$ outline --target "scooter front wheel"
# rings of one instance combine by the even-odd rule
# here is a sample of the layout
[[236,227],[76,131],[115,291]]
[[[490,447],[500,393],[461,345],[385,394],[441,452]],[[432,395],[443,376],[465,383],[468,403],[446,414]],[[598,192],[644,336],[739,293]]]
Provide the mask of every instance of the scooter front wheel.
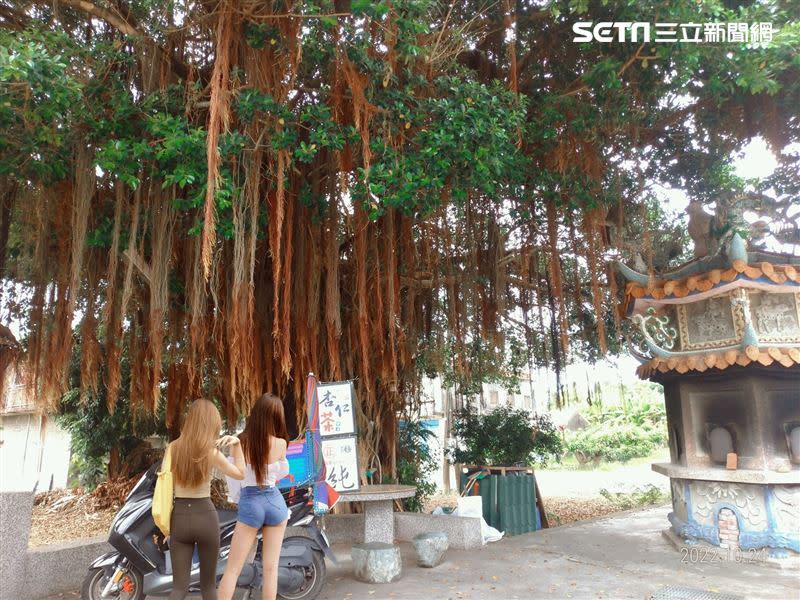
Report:
[[280,600],[314,600],[320,593],[326,581],[326,567],[324,555],[320,552],[314,550],[313,555],[313,562],[307,567],[293,567],[304,570],[304,581],[300,588],[289,591],[278,591],[277,598]]
[[[103,596],[104,590],[108,587],[110,578],[107,569],[102,568],[89,569],[83,583],[81,595],[82,600],[144,600],[146,597],[142,590],[143,586],[142,576],[136,570],[131,568],[124,570],[118,580],[112,584],[108,595]],[[110,577],[117,577],[116,568]]]

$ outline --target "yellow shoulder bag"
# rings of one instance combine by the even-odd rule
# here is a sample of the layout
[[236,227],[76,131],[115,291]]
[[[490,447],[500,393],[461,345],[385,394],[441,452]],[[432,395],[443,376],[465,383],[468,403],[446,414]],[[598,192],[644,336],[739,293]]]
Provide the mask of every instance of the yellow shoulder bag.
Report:
[[171,468],[171,443],[167,448],[162,462],[161,469],[157,474],[157,479],[153,497],[152,510],[152,515],[155,523],[165,536],[169,536],[170,532],[170,526],[171,514],[173,506],[173,476]]

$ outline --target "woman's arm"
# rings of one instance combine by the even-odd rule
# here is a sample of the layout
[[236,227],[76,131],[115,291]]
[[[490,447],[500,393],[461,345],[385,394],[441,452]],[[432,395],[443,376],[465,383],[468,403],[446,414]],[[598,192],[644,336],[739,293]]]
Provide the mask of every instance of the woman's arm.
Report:
[[286,455],[288,445],[286,441],[282,439],[278,439],[280,457],[271,465],[271,474],[274,478],[276,484],[290,473],[289,464]]
[[213,456],[213,462],[214,466],[223,472],[227,476],[239,480],[243,480],[245,475],[245,460],[241,445],[238,439],[233,436],[225,436],[228,438],[233,438],[235,442],[231,441],[229,446],[234,462],[232,465],[219,450],[215,449]]

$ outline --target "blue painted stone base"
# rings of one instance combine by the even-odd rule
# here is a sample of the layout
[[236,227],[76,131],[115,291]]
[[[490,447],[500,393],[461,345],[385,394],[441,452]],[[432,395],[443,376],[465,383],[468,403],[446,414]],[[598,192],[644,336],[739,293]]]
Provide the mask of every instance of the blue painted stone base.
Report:
[[[800,539],[778,532],[770,531],[762,532],[744,531],[740,530],[739,545],[742,549],[756,549],[765,548],[776,551],[776,557],[781,556],[800,555]],[[685,522],[678,518],[674,513],[670,511],[668,518],[676,535],[687,540],[698,539],[704,540],[715,546],[720,546],[719,532],[717,527],[699,524],[692,520]]]
[[756,549],[729,549],[713,545],[702,539],[678,537],[672,528],[662,530],[662,535],[681,554],[675,559],[684,564],[700,564],[718,562],[729,562],[756,567],[760,566],[783,571],[800,571],[800,555],[787,550],[766,548]]

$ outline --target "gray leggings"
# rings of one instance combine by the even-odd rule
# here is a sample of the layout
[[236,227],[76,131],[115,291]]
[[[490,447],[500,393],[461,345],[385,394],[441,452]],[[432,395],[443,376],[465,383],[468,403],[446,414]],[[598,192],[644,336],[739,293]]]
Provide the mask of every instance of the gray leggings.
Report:
[[190,582],[191,565],[195,544],[198,548],[201,592],[203,600],[216,600],[216,569],[220,543],[218,514],[210,498],[175,498],[171,519],[170,545],[173,575],[173,588],[168,600],[183,600],[187,594]]

